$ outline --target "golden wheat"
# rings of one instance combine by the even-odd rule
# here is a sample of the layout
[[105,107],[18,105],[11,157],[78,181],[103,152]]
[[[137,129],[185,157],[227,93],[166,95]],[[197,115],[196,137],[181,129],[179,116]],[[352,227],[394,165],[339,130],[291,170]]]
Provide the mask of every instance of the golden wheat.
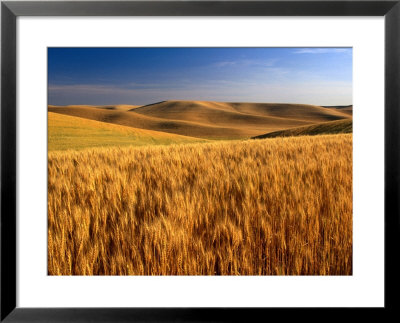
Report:
[[130,148],[99,148],[80,151],[52,152],[48,153],[48,274],[53,275],[352,275],[352,134],[283,138],[252,141],[212,143]]

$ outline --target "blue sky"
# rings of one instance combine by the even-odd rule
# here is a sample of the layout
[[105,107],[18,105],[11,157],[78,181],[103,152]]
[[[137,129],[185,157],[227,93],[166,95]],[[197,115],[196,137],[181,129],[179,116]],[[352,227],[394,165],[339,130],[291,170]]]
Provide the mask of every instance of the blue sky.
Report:
[[352,104],[352,48],[347,48],[48,48],[48,76],[49,104],[59,105],[78,104],[106,105],[117,104],[141,105],[166,100],[199,100],[212,101],[297,103],[323,105],[345,105]]

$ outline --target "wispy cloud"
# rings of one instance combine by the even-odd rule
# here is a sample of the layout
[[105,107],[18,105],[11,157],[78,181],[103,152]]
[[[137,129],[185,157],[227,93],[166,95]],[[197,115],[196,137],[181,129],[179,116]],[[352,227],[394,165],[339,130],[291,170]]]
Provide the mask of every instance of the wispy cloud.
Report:
[[296,49],[292,52],[295,54],[317,54],[336,53],[351,53],[351,48],[298,48],[300,49]]
[[[68,104],[145,104],[163,100],[197,100],[249,102],[256,102],[307,103],[321,105],[344,104],[351,104],[351,82],[341,82],[335,81],[323,82],[309,78],[305,81],[299,83],[288,78],[283,82],[270,82],[268,77],[263,80],[229,80],[215,79],[200,83],[188,83],[184,85],[175,85],[168,88],[164,87],[154,88],[138,88],[110,85],[85,84],[67,85],[49,85],[49,92],[50,101],[61,105],[64,100],[68,100]],[[271,73],[286,73],[278,68],[271,68]],[[132,86],[138,83],[131,83]]]
[[163,83],[128,83],[126,84],[50,84],[48,88],[49,92],[54,93],[75,93],[98,94],[125,94],[134,93],[140,91],[152,90],[165,89],[172,89],[178,87],[178,85],[169,84]]
[[212,66],[218,67],[222,67],[233,66],[238,65],[238,62],[236,61],[219,61],[221,62],[217,62]]
[[249,66],[260,67],[270,67],[275,65],[278,60],[279,59],[268,59],[264,60],[258,59],[242,59],[238,60],[231,60],[221,61],[217,62],[212,65],[214,67],[225,67],[242,66],[251,67]]
[[75,84],[73,85],[49,85],[48,90],[53,93],[57,92],[58,94],[59,92],[66,93],[89,93],[93,94],[100,93],[102,94],[107,93],[114,93],[117,91],[127,90],[125,89],[116,87],[115,85],[109,85],[87,84]]
[[267,74],[268,75],[274,76],[279,78],[282,77],[287,76],[290,72],[290,70],[286,68],[276,67],[266,67],[264,70]]

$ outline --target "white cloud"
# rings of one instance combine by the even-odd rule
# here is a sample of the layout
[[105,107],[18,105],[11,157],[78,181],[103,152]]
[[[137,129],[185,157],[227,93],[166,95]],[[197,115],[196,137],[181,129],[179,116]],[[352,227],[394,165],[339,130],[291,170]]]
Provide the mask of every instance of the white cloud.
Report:
[[99,93],[110,93],[110,92],[114,93],[117,91],[125,90],[127,89],[118,88],[114,86],[108,85],[102,85],[82,84],[77,84],[73,85],[49,85],[48,90],[53,93],[90,93],[94,94]]
[[274,66],[278,59],[268,59],[264,60],[258,59],[240,59],[242,60],[228,61],[223,61],[217,62],[212,65],[215,67],[222,67],[241,66],[245,66],[270,67]]
[[300,49],[296,49],[292,52],[295,54],[317,54],[336,53],[351,53],[352,48],[298,48]]
[[238,64],[238,62],[234,61],[220,61],[222,62],[218,62],[213,65],[216,67],[220,67],[233,66]]

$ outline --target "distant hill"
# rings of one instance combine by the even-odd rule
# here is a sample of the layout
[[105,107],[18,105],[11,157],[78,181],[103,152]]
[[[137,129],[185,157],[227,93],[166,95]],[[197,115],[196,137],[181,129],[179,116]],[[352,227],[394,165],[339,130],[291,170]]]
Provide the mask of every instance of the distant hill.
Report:
[[340,121],[335,121],[318,124],[296,128],[280,131],[273,132],[254,137],[251,139],[258,139],[269,138],[282,137],[299,136],[314,135],[329,134],[348,133],[352,133],[352,120],[338,120]]
[[188,143],[206,141],[204,140],[161,132],[139,129],[100,122],[82,118],[48,112],[48,151],[54,150],[81,149],[91,147],[123,146],[132,145],[138,146],[143,145],[160,145],[180,143]]
[[321,122],[348,118],[348,116],[339,111],[324,109],[326,108],[311,105],[293,104],[253,103],[234,103],[220,102],[198,101],[164,101],[158,103],[139,107],[134,110],[137,113],[160,118],[226,125],[239,124],[264,124],[270,122],[286,123],[307,122]]
[[[126,111],[134,109],[138,107],[140,107],[140,105],[69,105],[63,107],[76,108],[94,108],[110,110],[115,110]],[[48,108],[55,108],[60,106],[53,105],[49,105]]]
[[322,107],[310,105],[293,104],[255,103],[238,103],[195,101],[163,101],[143,106],[134,106],[128,110],[128,106],[121,107],[111,106],[48,106],[49,111],[104,122],[148,130],[159,131],[193,137],[211,139],[236,139],[249,138],[259,134],[324,122],[352,118],[348,114],[336,109],[329,109]]
[[353,106],[351,105],[345,105],[343,106],[324,106],[324,108],[334,109],[338,110],[343,113],[350,115],[354,114],[353,113]]

